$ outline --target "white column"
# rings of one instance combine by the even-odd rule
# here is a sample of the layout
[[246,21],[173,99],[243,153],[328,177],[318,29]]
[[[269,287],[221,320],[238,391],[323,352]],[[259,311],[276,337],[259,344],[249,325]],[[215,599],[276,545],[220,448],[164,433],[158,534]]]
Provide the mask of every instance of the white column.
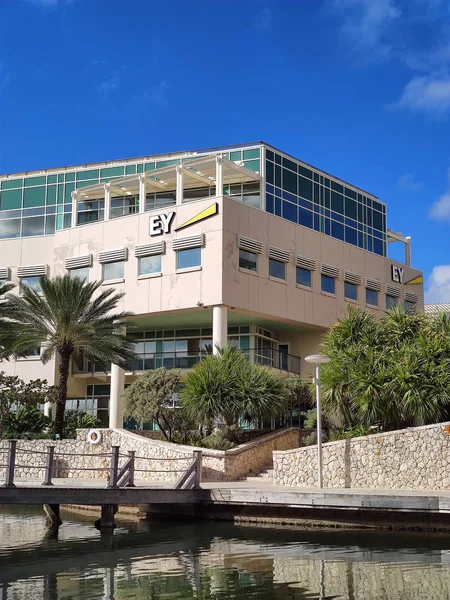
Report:
[[110,218],[111,196],[110,184],[105,184],[104,187],[104,221],[108,221]]
[[227,312],[227,306],[213,306],[213,353],[216,354],[218,353],[217,346],[221,348],[225,346],[227,342],[228,335]]
[[176,166],[176,205],[181,205],[183,200],[183,169],[181,165]]
[[405,252],[405,263],[407,266],[411,266],[411,237],[407,235],[406,240],[408,241],[404,244]]
[[122,402],[121,402],[124,391],[124,385],[125,373],[123,369],[115,364],[111,364],[110,396],[109,409],[109,428],[123,428]]
[[221,156],[216,156],[216,196],[222,196],[223,194],[223,157]]
[[78,203],[77,194],[75,191],[71,193],[72,205],[71,223],[71,227],[75,227],[77,224],[77,213]]
[[139,213],[144,213],[145,211],[146,195],[146,182],[145,177],[143,174],[139,175]]
[[[50,414],[53,418],[55,418],[56,410],[56,406],[54,402],[51,402],[46,400],[44,404],[44,415],[50,418]],[[45,342],[41,344],[40,349],[40,358],[42,362],[43,360],[43,356],[45,352],[49,346],[48,342]]]

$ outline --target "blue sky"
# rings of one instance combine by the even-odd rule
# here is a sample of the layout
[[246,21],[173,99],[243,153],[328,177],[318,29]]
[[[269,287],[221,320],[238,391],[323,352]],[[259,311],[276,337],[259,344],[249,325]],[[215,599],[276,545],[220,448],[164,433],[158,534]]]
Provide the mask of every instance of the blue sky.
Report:
[[375,194],[388,204],[388,226],[412,237],[413,265],[425,271],[428,302],[450,300],[450,0],[118,0],[0,0],[0,173],[4,173],[260,140],[264,141]]

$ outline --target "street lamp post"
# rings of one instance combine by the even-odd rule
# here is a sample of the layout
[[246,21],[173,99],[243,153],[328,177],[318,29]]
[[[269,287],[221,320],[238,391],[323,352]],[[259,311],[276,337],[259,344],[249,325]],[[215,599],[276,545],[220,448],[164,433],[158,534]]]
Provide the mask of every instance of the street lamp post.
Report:
[[315,364],[315,375],[314,382],[316,386],[317,423],[317,448],[318,470],[318,488],[322,489],[323,485],[322,470],[322,435],[321,416],[320,389],[320,365],[331,361],[329,356],[317,354],[305,357],[305,361],[312,364]]

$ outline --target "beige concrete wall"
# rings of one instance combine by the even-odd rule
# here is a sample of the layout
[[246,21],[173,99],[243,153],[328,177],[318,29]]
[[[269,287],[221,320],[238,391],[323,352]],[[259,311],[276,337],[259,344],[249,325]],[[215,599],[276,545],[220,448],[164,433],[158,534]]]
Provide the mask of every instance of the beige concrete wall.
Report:
[[[360,488],[373,489],[450,490],[450,422],[412,428],[323,444],[323,487],[328,488]],[[273,455],[274,471],[273,480],[275,485],[310,487],[317,487],[317,446],[313,445],[284,452],[275,451]]]
[[[382,316],[384,307],[384,283],[391,284],[391,265],[396,263],[226,197],[205,199],[159,210],[81,226],[57,232],[51,236],[0,241],[0,265],[12,268],[13,281],[18,282],[16,271],[18,266],[49,264],[51,276],[65,273],[65,259],[91,253],[94,257],[89,280],[102,280],[102,267],[98,260],[99,252],[128,247],[129,258],[125,265],[125,282],[105,285],[125,294],[119,308],[141,315],[170,314],[174,311],[199,310],[198,304],[210,307],[222,303],[253,318],[253,322],[259,318],[295,326],[291,333],[284,328],[278,335],[278,340],[291,342],[291,353],[303,357],[317,351],[323,332],[345,313],[346,307],[343,290],[343,269],[360,274],[364,280],[359,290],[361,305],[365,306],[365,276],[383,282],[383,290],[379,293],[380,308],[372,312]],[[202,252],[202,270],[180,273],[176,269],[176,254],[172,249],[172,239],[199,234],[205,233],[206,245]],[[162,240],[166,241],[166,252],[162,260],[162,276],[138,280],[138,262],[134,254],[135,245]],[[56,366],[53,360],[43,367],[37,361],[2,362],[0,369],[27,379],[42,377],[53,383]],[[239,270],[237,240],[239,234],[262,241],[263,253],[259,256],[258,273],[250,273]],[[291,259],[287,267],[287,282],[282,282],[268,278],[268,244],[290,251]],[[317,269],[313,274],[311,290],[297,287],[295,281],[295,254],[307,256],[317,261]],[[149,233],[149,216],[176,211],[171,234],[150,238]],[[320,291],[320,263],[326,263],[341,269],[334,297]],[[176,227],[217,201],[219,208],[218,214],[177,233]],[[403,265],[405,282],[421,273]],[[420,295],[418,310],[423,306],[423,286],[405,286]],[[80,383],[70,382],[69,395],[81,395]],[[311,371],[302,361],[302,376]]]
[[[395,264],[404,269],[404,282],[420,275],[419,271],[374,254],[264,212],[252,208],[241,203],[229,200],[224,203],[223,213],[224,241],[223,287],[225,304],[251,312],[320,328],[328,328],[342,315],[346,313],[347,302],[344,297],[343,269],[362,275],[362,282],[359,288],[359,304],[365,307],[365,277],[382,281],[382,290],[379,294],[379,309],[369,309],[380,316],[385,308],[385,284],[397,286],[419,294],[418,311],[423,309],[423,285],[404,286],[393,282],[391,276],[391,265]],[[237,243],[238,234],[263,242],[263,252],[258,257],[258,273],[253,273],[239,269],[239,254]],[[275,280],[268,277],[269,263],[267,252],[269,245],[289,251],[292,257],[286,268],[287,276],[286,281]],[[312,273],[312,290],[296,287],[296,275],[295,258],[296,254],[316,260],[317,269]],[[321,292],[320,269],[321,262],[341,269],[340,276],[336,283],[336,294],[332,295]]]

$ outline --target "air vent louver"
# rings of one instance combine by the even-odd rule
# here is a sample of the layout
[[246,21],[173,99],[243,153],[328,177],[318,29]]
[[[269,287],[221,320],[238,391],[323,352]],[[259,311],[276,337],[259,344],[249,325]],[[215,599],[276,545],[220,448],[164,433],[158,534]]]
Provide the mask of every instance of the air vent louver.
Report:
[[399,298],[401,294],[401,292],[400,288],[390,285],[387,284],[386,287],[386,294],[392,297]]
[[175,239],[172,242],[172,246],[173,250],[180,250],[200,247],[204,247],[205,243],[205,234],[198,234],[198,235],[187,237]]
[[92,267],[92,254],[85,255],[76,257],[67,258],[65,261],[65,267],[67,270],[86,267]]
[[338,278],[339,276],[339,271],[340,271],[338,267],[331,266],[326,264],[322,264],[321,267],[321,273],[326,276],[334,278]]
[[44,264],[39,265],[19,266],[17,269],[17,275],[19,278],[26,277],[33,277],[44,276],[48,275],[48,265]]
[[382,285],[380,281],[368,278],[366,280],[366,288],[373,291],[381,291],[381,287]]
[[160,241],[160,242],[142,245],[135,246],[135,257],[143,257],[164,254],[165,252],[165,241]]
[[118,249],[114,250],[99,252],[99,263],[107,263],[119,261],[126,261],[128,258],[128,248]]
[[361,275],[357,274],[348,271],[344,271],[344,281],[355,285],[360,285],[362,280]]
[[291,262],[290,261],[290,252],[285,250],[274,247],[269,247],[268,250],[268,254],[269,258],[282,262],[287,263]]
[[249,238],[242,236],[238,236],[238,248],[246,251],[258,254],[262,253],[263,246],[262,242]]

